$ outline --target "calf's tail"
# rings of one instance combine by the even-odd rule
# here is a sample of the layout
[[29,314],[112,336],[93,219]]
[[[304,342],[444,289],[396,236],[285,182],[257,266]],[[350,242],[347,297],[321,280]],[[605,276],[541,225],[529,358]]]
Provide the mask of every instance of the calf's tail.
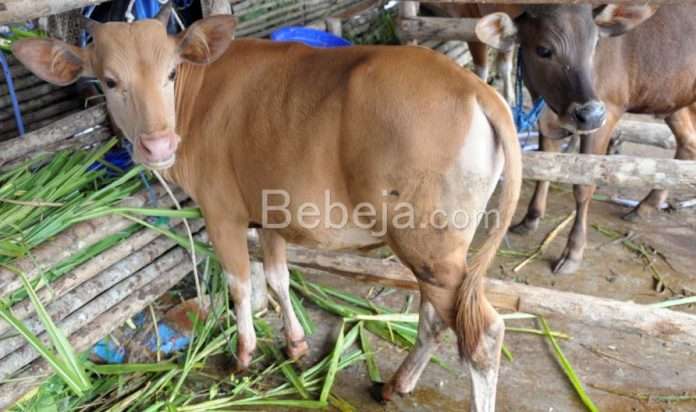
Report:
[[487,91],[477,96],[478,102],[493,129],[504,154],[505,170],[501,193],[497,205],[499,216],[498,224],[490,229],[486,239],[468,267],[468,271],[458,291],[455,325],[460,356],[471,360],[477,348],[480,340],[492,321],[491,317],[490,306],[484,293],[484,277],[491,264],[512,220],[519,197],[522,179],[522,171],[521,152],[513,119],[507,104],[494,92]]

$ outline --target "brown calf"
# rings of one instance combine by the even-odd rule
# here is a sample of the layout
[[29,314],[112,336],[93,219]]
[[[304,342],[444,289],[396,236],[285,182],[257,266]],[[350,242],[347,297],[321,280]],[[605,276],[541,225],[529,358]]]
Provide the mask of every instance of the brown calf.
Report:
[[[436,52],[414,47],[358,47],[322,50],[291,43],[277,43],[261,40],[231,40],[235,20],[227,15],[201,19],[177,37],[168,36],[160,20],[90,25],[95,42],[84,50],[53,40],[24,40],[14,45],[15,55],[39,76],[58,84],[69,84],[81,76],[93,76],[101,80],[112,117],[133,143],[135,159],[153,169],[161,169],[195,199],[204,213],[210,238],[228,277],[239,329],[238,368],[248,367],[255,345],[250,299],[249,260],[246,237],[249,224],[263,224],[264,265],[270,285],[281,303],[290,357],[297,358],[308,349],[288,295],[288,271],[285,254],[286,242],[331,249],[364,247],[385,241],[420,280],[421,302],[418,342],[390,383],[380,391],[383,398],[411,391],[428,362],[441,332],[448,326],[456,331],[462,356],[470,366],[474,392],[472,411],[493,411],[500,349],[505,326],[483,293],[482,280],[511,219],[519,195],[521,162],[515,129],[507,105],[493,89]],[[507,169],[499,205],[499,220],[471,263],[467,265],[467,252],[480,218],[502,172],[504,162]],[[354,218],[341,223],[341,207]]]
[[[605,154],[614,128],[624,112],[654,114],[663,116],[677,139],[676,159],[696,159],[696,22],[696,4],[666,4],[656,10],[656,6],[636,6],[614,5],[593,9],[588,5],[562,6],[531,6],[513,22],[506,14],[494,14],[482,19],[477,27],[477,33],[482,40],[495,47],[520,41],[526,85],[534,97],[542,96],[550,109],[543,113],[540,123],[542,151],[560,151],[560,143],[557,139],[567,136],[569,131],[582,133],[581,153]],[[574,186],[577,215],[564,252],[554,268],[555,273],[573,273],[580,265],[585,247],[588,209],[595,186]],[[521,234],[536,229],[545,209],[549,182],[538,182],[526,218],[512,230]],[[626,218],[633,219],[653,213],[666,198],[666,190],[653,190]]]

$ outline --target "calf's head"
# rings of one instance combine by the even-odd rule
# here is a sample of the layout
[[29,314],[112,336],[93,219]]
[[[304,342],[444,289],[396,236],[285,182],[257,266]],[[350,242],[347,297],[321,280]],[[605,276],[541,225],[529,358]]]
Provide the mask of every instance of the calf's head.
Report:
[[60,86],[71,84],[81,77],[94,77],[99,80],[104,91],[108,109],[117,125],[132,143],[134,160],[152,169],[165,169],[173,165],[180,138],[176,132],[175,85],[177,68],[180,63],[207,64],[218,58],[227,48],[233,37],[235,22],[233,16],[214,16],[198,21],[177,36],[168,35],[165,27],[171,12],[170,6],[165,6],[155,19],[126,23],[119,22],[101,23],[89,21],[87,27],[94,40],[88,47],[82,49],[54,39],[29,39],[16,42],[13,47],[13,52],[21,62],[42,79]]
[[638,25],[650,17],[656,10],[656,6],[640,5],[609,5],[597,8],[587,5],[551,5],[545,6],[529,6],[513,20],[508,14],[496,13],[482,17],[476,27],[476,33],[480,40],[492,47],[508,51],[519,42],[520,54],[524,67],[524,79],[527,86],[532,92],[544,98],[549,107],[558,115],[562,126],[572,132],[589,133],[601,127],[606,119],[605,105],[598,100],[594,87],[593,70],[593,58],[599,38],[605,36],[618,36]]

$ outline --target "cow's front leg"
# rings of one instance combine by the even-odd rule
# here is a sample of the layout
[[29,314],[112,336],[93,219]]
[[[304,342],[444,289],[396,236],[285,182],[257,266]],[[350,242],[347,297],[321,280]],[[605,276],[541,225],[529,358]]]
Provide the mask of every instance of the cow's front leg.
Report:
[[[675,154],[675,159],[684,160],[692,160],[696,159],[696,104],[680,110],[667,117],[665,120],[676,139],[677,147]],[[629,221],[635,221],[652,217],[661,207],[665,202],[669,193],[665,190],[653,189],[641,203],[623,218]]]
[[[518,223],[510,228],[510,231],[519,235],[525,235],[536,230],[546,211],[547,199],[550,183],[547,181],[537,181],[534,193],[529,204],[527,212],[524,218]],[[558,137],[563,137],[566,133],[556,124],[557,118],[550,110],[546,109],[540,121],[539,151],[550,152],[560,152],[562,140]]]
[[227,277],[228,285],[234,308],[238,333],[237,358],[236,370],[241,371],[246,370],[250,365],[256,345],[256,338],[253,324],[252,307],[252,295],[250,273],[250,261],[247,243],[247,222],[240,220],[239,222],[226,216],[220,216],[216,217],[204,211],[210,239]]
[[288,346],[287,349],[287,354],[290,359],[297,360],[308,352],[309,348],[305,340],[304,331],[294,311],[291,301],[289,291],[289,272],[287,264],[286,249],[286,242],[280,235],[273,231],[269,230],[261,230],[259,233],[262,242],[264,259],[263,265],[267,280],[270,286],[277,298],[281,307],[285,334]]
[[[574,185],[573,187],[576,204],[576,217],[565,249],[560,258],[553,267],[554,274],[571,274],[576,272],[580,267],[583,257],[586,244],[588,215],[590,202],[596,189],[595,185]],[[614,111],[608,111],[607,121],[602,128],[593,134],[581,137],[581,154],[606,154],[611,134],[620,116],[615,109]]]

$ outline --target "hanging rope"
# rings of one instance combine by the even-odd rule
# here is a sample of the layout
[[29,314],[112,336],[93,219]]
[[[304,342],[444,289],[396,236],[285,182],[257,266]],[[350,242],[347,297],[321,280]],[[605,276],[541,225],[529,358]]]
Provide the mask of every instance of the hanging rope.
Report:
[[8,91],[13,109],[15,118],[16,125],[19,133],[20,138],[25,134],[25,128],[21,112],[15,90],[11,71],[7,62],[4,52],[0,51],[0,64],[2,65],[2,69],[6,82]]
[[516,92],[515,103],[512,109],[513,116],[518,133],[523,133],[534,129],[538,120],[540,114],[545,105],[543,98],[537,98],[529,112],[525,111],[523,101],[523,66],[521,50],[519,50],[518,54],[516,72],[516,85],[515,83]]

